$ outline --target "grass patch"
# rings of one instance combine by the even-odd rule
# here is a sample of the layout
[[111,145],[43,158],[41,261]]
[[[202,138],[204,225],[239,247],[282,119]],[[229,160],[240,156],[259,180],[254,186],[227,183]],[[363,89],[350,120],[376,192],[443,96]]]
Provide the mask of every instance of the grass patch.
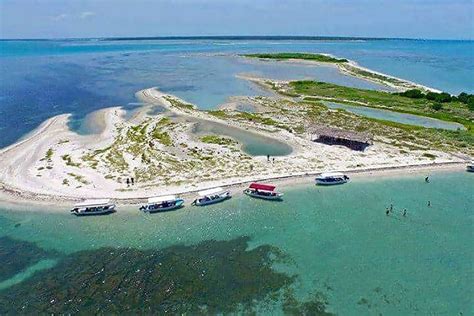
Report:
[[172,106],[183,109],[188,110],[193,110],[195,109],[194,105],[187,103],[185,103],[181,101],[174,98],[168,96],[164,96],[164,97]]
[[307,60],[319,62],[330,63],[346,63],[349,61],[346,59],[341,59],[322,54],[302,53],[260,53],[255,54],[247,54],[241,55],[245,57],[256,58],[266,59],[287,60],[292,59]]
[[76,163],[72,161],[72,159],[70,155],[67,154],[60,157],[65,161],[65,162],[67,166],[78,167],[82,166],[79,164],[81,163]]
[[[328,98],[337,102],[355,105],[362,105],[370,107],[388,109],[393,111],[431,117],[442,120],[456,122],[462,124],[472,133],[474,133],[474,115],[462,102],[454,102],[444,103],[442,107],[437,106],[435,101],[424,99],[415,99],[399,95],[381,91],[359,89],[341,86],[329,83],[313,81],[294,81],[289,83],[289,90],[299,95],[317,97],[313,100],[318,100],[318,98]],[[312,100],[312,97],[306,100]]]
[[[77,181],[81,183],[86,185],[90,183],[84,179],[86,178],[83,177],[83,176],[72,173],[68,173],[68,175],[72,177]],[[63,182],[64,184],[64,181]]]
[[201,136],[200,140],[205,143],[215,144],[222,145],[232,145],[238,142],[230,138],[213,135],[206,135],[202,137]]

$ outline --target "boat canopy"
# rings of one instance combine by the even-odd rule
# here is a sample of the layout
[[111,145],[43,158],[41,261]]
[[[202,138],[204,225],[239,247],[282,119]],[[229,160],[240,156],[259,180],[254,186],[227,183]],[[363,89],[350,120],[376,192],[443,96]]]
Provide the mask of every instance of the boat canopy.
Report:
[[148,204],[159,203],[168,201],[172,201],[176,200],[176,196],[174,195],[167,195],[169,196],[164,196],[154,197],[148,198]]
[[318,178],[341,178],[345,176],[343,173],[337,172],[330,172],[326,173],[323,173],[318,176]]
[[277,186],[262,184],[257,183],[254,183],[250,184],[249,188],[259,190],[269,191],[273,191],[276,187]]
[[85,200],[82,202],[76,204],[75,207],[89,207],[100,206],[110,204],[110,200],[108,199],[92,199],[88,200]]
[[216,187],[218,188],[215,188],[198,192],[198,195],[202,196],[206,196],[215,194],[223,192],[223,189],[220,187]]

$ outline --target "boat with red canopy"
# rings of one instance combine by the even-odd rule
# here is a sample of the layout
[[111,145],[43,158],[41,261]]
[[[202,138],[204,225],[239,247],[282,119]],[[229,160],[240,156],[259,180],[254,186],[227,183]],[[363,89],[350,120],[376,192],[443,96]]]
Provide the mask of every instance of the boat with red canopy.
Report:
[[264,199],[269,200],[281,200],[283,195],[283,193],[276,192],[275,190],[276,186],[266,184],[254,183],[253,183],[243,192],[247,195],[252,197]]

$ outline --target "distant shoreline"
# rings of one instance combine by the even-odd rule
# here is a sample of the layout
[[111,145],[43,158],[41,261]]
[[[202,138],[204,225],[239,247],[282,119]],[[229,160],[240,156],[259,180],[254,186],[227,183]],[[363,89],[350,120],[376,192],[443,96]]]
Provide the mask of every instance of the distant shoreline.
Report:
[[336,36],[314,36],[298,35],[294,36],[282,35],[264,35],[260,36],[242,35],[223,35],[209,36],[205,35],[201,36],[142,36],[132,37],[134,36],[114,37],[103,36],[99,37],[77,37],[55,38],[2,38],[0,41],[59,41],[63,40],[66,41],[71,40],[78,41],[82,40],[87,41],[92,40],[115,41],[124,41],[157,40],[292,40],[335,41],[359,40],[374,41],[399,40],[408,41],[441,41],[464,42],[472,42],[474,39],[450,39],[428,38],[415,38],[393,37],[380,37]]

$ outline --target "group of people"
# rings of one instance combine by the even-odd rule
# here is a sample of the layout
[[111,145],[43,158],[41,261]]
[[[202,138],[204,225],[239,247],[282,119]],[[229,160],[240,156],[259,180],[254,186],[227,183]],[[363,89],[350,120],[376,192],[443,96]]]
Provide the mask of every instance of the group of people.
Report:
[[[390,207],[387,207],[386,210],[386,214],[387,216],[391,214],[389,213],[393,213],[393,204],[390,204]],[[405,208],[402,213],[402,217],[403,216],[405,217],[407,214],[407,209]]]
[[[393,204],[390,204],[390,207],[387,207],[386,210],[386,214],[387,216],[394,211],[393,210]],[[407,214],[407,208],[403,209],[402,216],[404,216],[404,218]],[[425,181],[426,183],[430,183],[430,180],[428,175],[426,178],[425,176]],[[427,203],[427,206],[430,207],[431,207],[431,203],[430,199]]]
[[129,184],[134,185],[135,182],[133,177],[129,178],[126,178],[126,181],[127,187],[129,186],[131,185]]
[[267,162],[273,161],[271,162],[275,163],[275,157],[271,158],[270,155],[267,155]]

